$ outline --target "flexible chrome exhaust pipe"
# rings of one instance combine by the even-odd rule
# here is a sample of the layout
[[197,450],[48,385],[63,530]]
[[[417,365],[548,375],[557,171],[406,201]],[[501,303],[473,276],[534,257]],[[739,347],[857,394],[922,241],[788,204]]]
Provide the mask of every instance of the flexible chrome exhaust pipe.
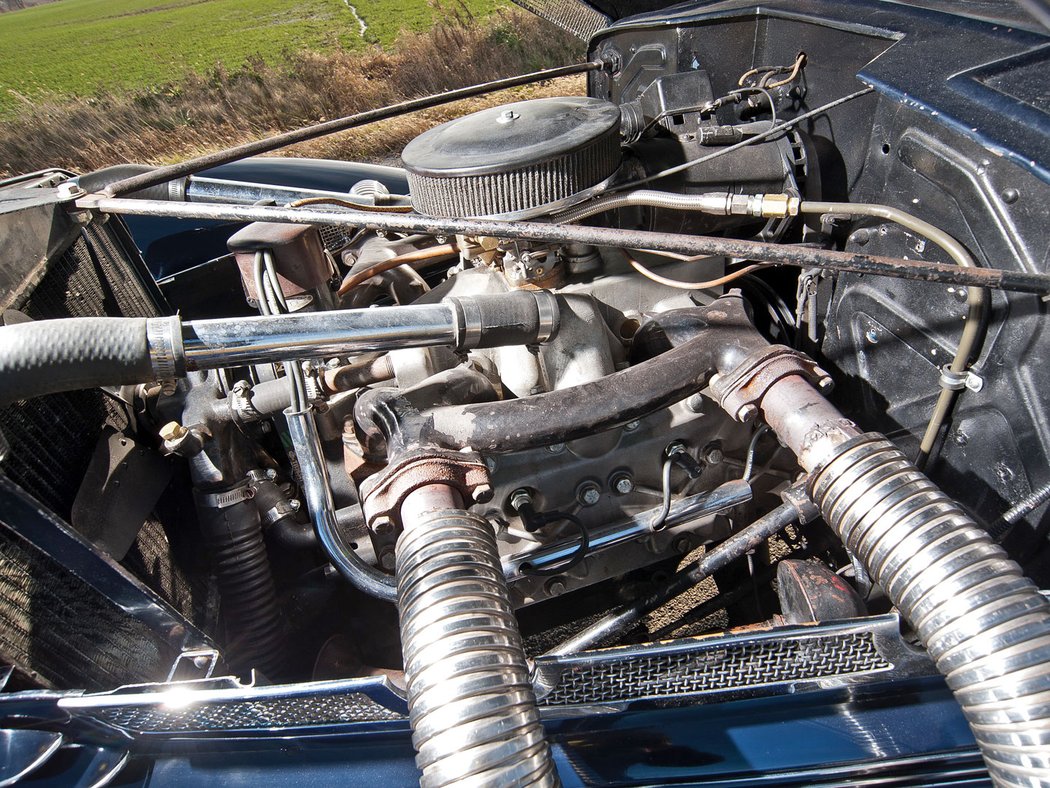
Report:
[[760,400],[763,413],[782,441],[796,453],[803,468],[810,472],[809,491],[826,520],[914,628],[962,707],[996,785],[1029,786],[1050,784],[1050,603],[988,534],[880,434],[862,434],[801,377],[789,376],[771,385]]
[[423,487],[410,494],[400,509],[404,528],[396,546],[399,616],[413,740],[424,788],[455,785],[486,786],[556,786],[560,784],[539,717],[536,699],[491,525],[481,517],[464,510],[459,494],[448,486],[437,484]]

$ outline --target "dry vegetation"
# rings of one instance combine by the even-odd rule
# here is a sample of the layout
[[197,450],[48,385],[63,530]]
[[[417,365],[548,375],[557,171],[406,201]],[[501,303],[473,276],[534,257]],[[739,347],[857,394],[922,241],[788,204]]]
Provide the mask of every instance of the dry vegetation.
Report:
[[[278,68],[259,61],[234,72],[217,67],[208,77],[192,77],[160,90],[106,94],[97,97],[29,107],[16,119],[0,123],[0,172],[12,174],[56,165],[81,172],[123,162],[168,162],[282,130],[337,117],[416,96],[575,61],[583,56],[582,43],[533,16],[507,11],[480,22],[469,18],[452,18],[424,33],[404,33],[392,50],[338,51],[294,54]],[[387,159],[423,128],[458,114],[523,97],[581,93],[583,78],[567,79],[414,115],[297,146],[286,155],[369,160]]]

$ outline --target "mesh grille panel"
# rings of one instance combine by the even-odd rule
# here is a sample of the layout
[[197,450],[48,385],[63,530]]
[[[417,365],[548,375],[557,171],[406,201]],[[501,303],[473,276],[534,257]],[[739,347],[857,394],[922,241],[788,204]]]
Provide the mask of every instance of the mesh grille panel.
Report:
[[0,528],[0,652],[5,660],[21,666],[45,684],[60,688],[74,686],[94,690],[108,689],[121,684],[157,679],[157,665],[167,666],[176,656],[146,628],[35,548],[24,543],[5,528]]
[[144,733],[178,733],[297,728],[314,726],[403,719],[403,715],[380,705],[364,694],[351,692],[335,695],[304,696],[289,698],[243,700],[224,703],[207,703],[179,709],[165,708],[159,705],[141,706],[103,707],[91,710],[91,716],[131,732]]
[[554,687],[544,700],[549,706],[623,701],[651,697],[670,697],[719,691],[742,690],[774,684],[819,679],[888,670],[893,667],[879,652],[870,632],[855,632],[812,638],[784,639],[721,645],[682,652],[653,652],[636,656],[612,655],[604,660],[599,653],[590,664],[565,666]]
[[[152,636],[149,629],[115,608],[108,600],[43,554],[3,529],[0,533],[0,657],[52,686],[108,689],[123,683],[157,680],[158,664],[165,672],[174,656]],[[0,471],[39,502],[66,522],[104,425],[123,431],[129,424],[124,404],[96,389],[55,394],[0,408],[0,427],[9,449],[0,466]],[[156,316],[155,303],[129,263],[116,229],[108,225],[88,226],[66,251],[48,263],[47,271],[31,291],[19,294],[14,303],[32,319],[103,316]],[[149,585],[193,623],[201,623],[207,580],[192,581],[176,564],[160,518],[151,515],[126,563]]]
[[517,5],[531,12],[586,41],[599,30],[611,23],[608,17],[582,2],[578,0],[513,0]]

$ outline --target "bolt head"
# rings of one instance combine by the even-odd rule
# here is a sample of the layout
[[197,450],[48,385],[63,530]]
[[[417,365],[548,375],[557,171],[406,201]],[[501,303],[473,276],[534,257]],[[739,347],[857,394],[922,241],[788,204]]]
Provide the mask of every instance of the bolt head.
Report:
[[396,560],[394,552],[389,550],[382,553],[380,557],[380,563],[383,569],[387,571],[393,571],[396,567]]
[[758,414],[758,408],[754,405],[748,404],[741,407],[736,414],[736,419],[743,423],[751,422]]
[[640,425],[640,421],[637,420],[629,422],[625,425],[625,431],[631,432],[637,430]]
[[159,434],[162,439],[167,442],[172,442],[178,440],[188,434],[188,430],[176,421],[171,421],[161,427]]
[[584,506],[592,506],[597,504],[600,500],[601,496],[601,492],[597,485],[591,483],[587,483],[578,488],[578,499]]
[[688,398],[685,403],[687,409],[693,413],[698,414],[702,414],[704,409],[704,395],[697,393]]
[[251,384],[244,380],[237,380],[234,384],[232,389],[234,393],[241,395],[246,394],[251,388]]
[[560,453],[565,450],[565,443],[555,443],[547,446],[547,450],[549,453],[556,454]]
[[493,496],[493,490],[491,486],[487,484],[479,484],[474,488],[473,495],[474,500],[478,503],[485,503],[492,500]]
[[378,535],[382,536],[391,535],[394,531],[394,524],[390,517],[384,515],[380,515],[373,520],[372,525],[373,531]]
[[554,579],[547,583],[546,589],[549,595],[554,596],[562,594],[567,589],[565,584],[562,580]]
[[615,480],[614,487],[617,493],[621,495],[627,495],[634,491],[634,483],[630,476],[622,475]]
[[821,392],[826,393],[830,392],[834,387],[834,382],[830,376],[826,376],[819,379],[818,383],[818,387]]
[[721,464],[724,460],[724,452],[718,447],[709,449],[705,454],[704,457],[705,462],[710,465],[716,465]]
[[289,502],[290,508],[294,511],[298,511],[301,507],[301,502],[297,499],[291,499]]

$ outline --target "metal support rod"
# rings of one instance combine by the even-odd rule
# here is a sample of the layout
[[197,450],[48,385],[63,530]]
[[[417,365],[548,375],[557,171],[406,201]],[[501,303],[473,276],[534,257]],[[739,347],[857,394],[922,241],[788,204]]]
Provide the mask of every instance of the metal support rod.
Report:
[[576,653],[599,645],[614,635],[625,631],[650,612],[693,587],[737,559],[742,557],[768,539],[799,519],[799,511],[793,504],[781,505],[730,537],[704,555],[702,559],[675,575],[670,582],[635,601],[608,614],[550,651],[547,655],[563,655]]
[[329,225],[444,236],[462,235],[524,240],[558,244],[577,243],[597,246],[670,252],[693,256],[705,255],[753,260],[800,267],[859,273],[935,283],[977,287],[1038,294],[1050,294],[1050,275],[990,268],[962,268],[955,265],[746,240],[597,227],[476,219],[441,219],[412,214],[375,214],[362,211],[172,203],[161,201],[101,198],[89,196],[76,201],[77,208],[98,210],[104,213],[234,221]]
[[[699,493],[677,501],[672,504],[660,530],[682,526],[749,501],[752,496],[751,486],[743,480],[732,480],[712,490]],[[613,547],[654,532],[651,525],[663,508],[658,506],[635,515],[623,523],[595,530],[590,533],[588,541],[588,554]],[[565,562],[578,549],[579,541],[575,538],[516,555],[503,561],[504,571],[508,578],[520,577],[523,564],[534,570],[543,570]]]
[[190,159],[117,181],[106,188],[105,193],[111,196],[124,195],[199,172],[203,170],[249,157],[271,152],[280,148],[371,123],[465,99],[537,82],[601,69],[604,65],[595,61],[548,69],[418,98],[297,129]]

